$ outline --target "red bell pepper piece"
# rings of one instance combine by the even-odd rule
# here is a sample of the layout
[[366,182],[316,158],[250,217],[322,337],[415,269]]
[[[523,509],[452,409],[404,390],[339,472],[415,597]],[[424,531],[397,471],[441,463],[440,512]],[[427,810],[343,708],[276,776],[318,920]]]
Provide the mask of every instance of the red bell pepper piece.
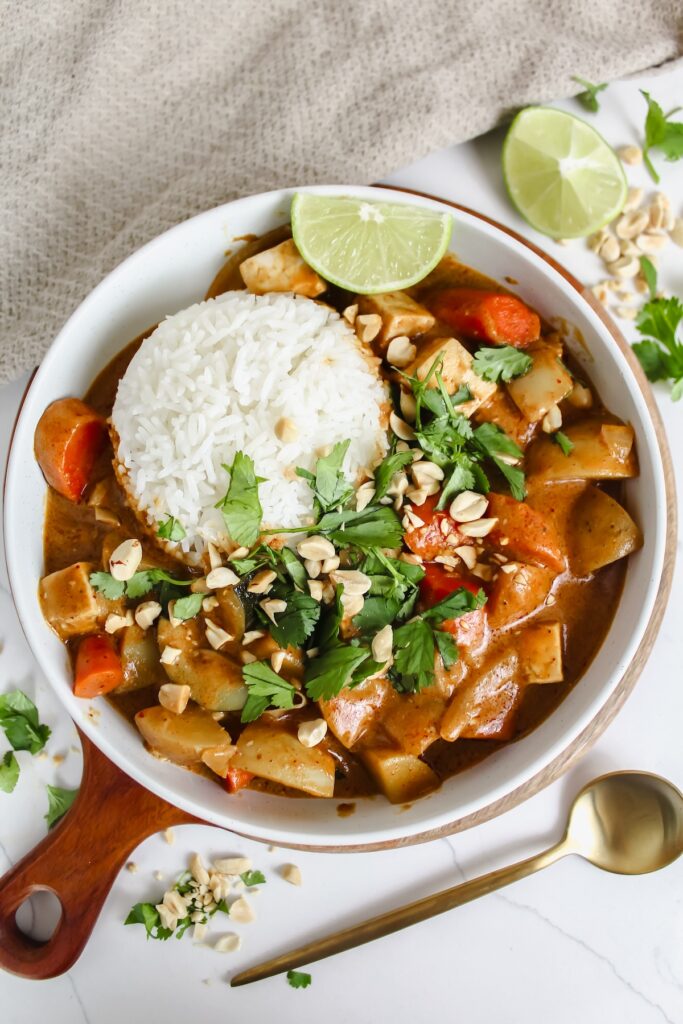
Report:
[[[481,584],[470,579],[457,572],[448,571],[441,563],[429,563],[424,566],[425,574],[420,583],[420,595],[422,605],[427,608],[432,607],[447,597],[456,590],[463,588],[476,595],[481,588]],[[456,618],[444,621],[440,627],[454,636],[457,643],[466,646],[473,646],[483,640],[487,617],[485,607],[464,614]]]
[[436,292],[428,305],[433,314],[463,336],[498,345],[509,345],[523,349],[538,340],[540,335],[540,320],[537,314],[531,310],[519,299],[514,296],[470,288],[455,288]]

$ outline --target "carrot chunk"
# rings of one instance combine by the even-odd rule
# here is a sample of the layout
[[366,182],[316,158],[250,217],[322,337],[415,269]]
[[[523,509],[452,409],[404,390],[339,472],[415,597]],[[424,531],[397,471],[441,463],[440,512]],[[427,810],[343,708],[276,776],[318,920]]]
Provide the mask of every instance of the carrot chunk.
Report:
[[[433,560],[437,555],[451,554],[454,544],[464,544],[468,541],[460,532],[455,522],[446,511],[437,511],[436,506],[440,495],[432,495],[427,497],[422,505],[415,505],[412,510],[415,516],[421,521],[422,525],[414,526],[406,532],[404,539],[407,546],[413,553],[426,560]],[[446,537],[455,537],[455,542],[448,543]]]
[[95,634],[82,638],[77,651],[74,686],[74,695],[84,698],[92,698],[112,691],[123,682],[123,667],[112,637],[106,634]]
[[540,318],[520,300],[514,296],[470,288],[453,288],[434,293],[432,300],[428,304],[430,309],[439,319],[464,336],[490,343],[524,348],[538,340],[540,333]]
[[37,425],[34,440],[35,455],[48,484],[65,497],[76,503],[81,499],[88,484],[96,460],[104,444],[106,430],[103,418],[81,400],[73,398],[57,400],[49,406],[42,415]]

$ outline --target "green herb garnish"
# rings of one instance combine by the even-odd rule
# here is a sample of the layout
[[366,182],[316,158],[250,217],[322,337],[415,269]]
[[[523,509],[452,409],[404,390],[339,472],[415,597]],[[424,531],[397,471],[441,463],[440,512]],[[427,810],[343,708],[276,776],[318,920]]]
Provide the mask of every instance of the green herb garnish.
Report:
[[312,978],[311,974],[294,970],[289,970],[286,975],[288,983],[290,986],[296,989],[304,989],[310,986],[312,982]]
[[640,90],[648,105],[648,110],[645,123],[645,144],[643,150],[643,160],[651,176],[655,182],[659,184],[660,178],[651,161],[649,154],[651,149],[656,148],[660,150],[668,161],[676,161],[683,157],[683,122],[674,122],[670,120],[673,114],[679,111],[680,107],[675,108],[665,115],[660,105],[644,90]]
[[530,370],[533,364],[533,358],[520,349],[507,345],[490,348],[481,348],[476,352],[472,366],[473,371],[484,380],[495,382],[502,380],[506,382],[525,374]]
[[203,600],[206,595],[199,593],[191,593],[184,597],[175,600],[173,606],[173,618],[183,621],[196,617],[201,610]]
[[263,873],[258,870],[248,870],[240,874],[240,877],[246,886],[252,887],[266,883],[266,879]]
[[17,759],[13,751],[7,751],[0,762],[0,790],[9,793],[13,792],[19,777],[20,769]]
[[255,543],[258,538],[262,517],[262,509],[258,495],[258,485],[264,480],[255,475],[253,460],[239,450],[235,455],[232,466],[222,465],[230,475],[230,481],[226,495],[215,506],[221,510],[231,537],[238,545],[249,547]]
[[242,671],[243,679],[248,691],[247,699],[241,713],[241,722],[246,723],[256,720],[267,708],[272,707],[283,709],[293,708],[296,691],[295,687],[272,670],[269,665],[264,662],[254,662],[243,667]]
[[[292,591],[282,598],[288,603],[284,612],[278,614],[276,624],[271,621],[259,607],[258,613],[263,623],[269,626],[271,635],[281,648],[302,646],[304,642],[313,632],[320,616],[320,603],[310,596],[297,591]],[[279,591],[275,587],[270,595],[279,596]]]
[[147,939],[166,940],[170,938],[173,933],[171,929],[166,928],[162,926],[160,916],[155,905],[147,902],[135,904],[124,921],[124,925],[141,924],[145,927]]
[[23,691],[17,689],[4,694],[0,694],[0,726],[4,731],[9,742],[14,750],[27,750],[32,754],[38,753],[45,745],[51,733],[50,727],[40,723],[38,711],[35,705]]
[[186,537],[186,532],[181,523],[175,518],[169,515],[165,521],[158,524],[157,537],[174,542],[180,541]]
[[45,816],[49,830],[56,825],[71,807],[77,796],[79,791],[78,789],[70,790],[48,785],[47,787],[48,799],[48,810]]
[[683,317],[683,303],[676,297],[652,299],[641,308],[636,325],[644,340],[633,344],[633,348],[649,380],[653,382],[665,380],[671,381],[671,399],[677,402],[683,394],[683,339],[678,340],[679,330]]
[[512,496],[519,501],[523,501],[526,494],[524,471],[517,465],[511,465],[500,456],[508,456],[519,460],[523,459],[523,452],[515,442],[499,427],[492,423],[485,422],[475,429],[474,437],[482,452],[491,459],[508,482]]
[[649,291],[650,299],[656,298],[657,284],[657,271],[651,260],[646,255],[641,255],[639,261],[640,263],[641,273],[645,280]]
[[385,496],[391,484],[393,477],[404,468],[412,463],[413,457],[411,450],[396,452],[393,452],[387,455],[380,464],[376,467],[374,472],[375,488],[375,494],[373,500],[375,503]]
[[567,435],[559,430],[550,435],[551,441],[552,441],[559,446],[565,456],[569,456],[574,449],[574,445]]
[[575,97],[587,111],[594,113],[598,113],[599,107],[598,94],[607,88],[607,83],[594,84],[574,74],[573,79],[585,88],[584,90],[576,95]]
[[328,455],[317,460],[314,474],[300,467],[295,470],[299,476],[307,480],[314,494],[316,511],[318,515],[322,512],[327,512],[335,508],[342,507],[354,493],[354,489],[345,477],[341,467],[350,443],[350,439],[336,444]]
[[370,657],[370,649],[348,645],[340,645],[331,648],[308,662],[305,673],[306,692],[310,700],[327,700],[333,698],[350,682],[354,672]]
[[91,573],[89,578],[91,586],[102,593],[107,599],[115,600],[124,596],[134,599],[143,596],[159,584],[167,583],[177,587],[189,587],[193,580],[186,580],[176,579],[163,569],[150,569],[137,572],[126,582],[116,580],[110,573],[100,571]]

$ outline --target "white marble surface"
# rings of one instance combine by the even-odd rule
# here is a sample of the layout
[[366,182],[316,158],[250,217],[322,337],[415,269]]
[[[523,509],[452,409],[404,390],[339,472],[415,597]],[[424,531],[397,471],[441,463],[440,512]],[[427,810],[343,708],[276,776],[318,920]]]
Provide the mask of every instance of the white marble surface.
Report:
[[[374,854],[286,854],[205,826],[178,829],[174,846],[153,835],[134,853],[137,873],[122,872],[111,893],[87,950],[67,976],[39,984],[0,974],[0,1018],[4,1023],[117,1024],[122,1020],[283,1021],[325,1019],[330,1022],[406,1021],[425,1017],[481,1023],[577,1024],[683,1022],[683,863],[642,878],[610,876],[573,857],[511,888],[378,943],[313,966],[313,987],[295,992],[279,977],[246,989],[231,990],[226,983],[232,973],[276,951],[526,855],[555,840],[569,798],[592,776],[615,768],[638,768],[661,773],[682,784],[683,764],[680,723],[683,718],[680,617],[683,600],[683,566],[678,566],[668,612],[654,651],[632,698],[587,757],[561,780],[507,815],[456,837],[413,848]],[[175,874],[195,849],[209,856],[245,852],[269,879],[256,899],[257,922],[237,927],[245,939],[240,953],[221,955],[190,940],[146,943],[141,928],[123,928],[122,921],[133,902],[157,897],[163,886],[152,877],[156,869]],[[34,696],[53,733],[43,760],[19,753],[23,773],[13,795],[0,794],[0,871],[4,871],[45,834],[45,781],[74,786],[80,774],[80,755],[73,727],[51,695],[25,648],[8,596],[0,593],[0,691],[18,685]],[[563,248],[537,235],[517,217],[506,200],[499,171],[500,132],[442,152],[391,175],[387,180],[450,198],[486,212],[533,238],[587,282],[599,279],[598,263],[581,242]],[[683,98],[683,69],[665,75],[616,85],[601,95],[602,109],[594,122],[614,145],[637,141],[645,107],[637,87],[649,88],[667,110]],[[683,401],[676,408],[660,388],[657,395],[672,445],[680,487],[682,470]],[[0,391],[0,464],[4,464],[10,428],[25,382],[20,381]],[[658,160],[664,189],[683,213],[683,167]],[[662,260],[664,286],[683,295],[683,255],[678,248]],[[300,865],[305,884],[297,890],[279,878],[276,868],[291,859]],[[642,169],[628,171],[632,182],[652,187]],[[67,759],[57,766],[52,757],[62,753]]]

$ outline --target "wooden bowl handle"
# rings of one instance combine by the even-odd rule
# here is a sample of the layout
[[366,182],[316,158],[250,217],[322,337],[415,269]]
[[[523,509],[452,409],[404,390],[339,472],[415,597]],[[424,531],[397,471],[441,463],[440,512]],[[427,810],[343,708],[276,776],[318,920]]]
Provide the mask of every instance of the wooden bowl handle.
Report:
[[[79,957],[89,937],[116,876],[133,849],[149,835],[173,825],[197,822],[195,818],[157,797],[124,774],[81,734],[84,759],[83,777],[78,797],[64,819],[25,857],[0,879],[0,968],[30,979],[47,979],[66,972]],[[17,909],[31,894],[44,889],[55,894],[62,905],[62,915],[52,938],[42,943],[28,937],[19,930],[15,918]]]

